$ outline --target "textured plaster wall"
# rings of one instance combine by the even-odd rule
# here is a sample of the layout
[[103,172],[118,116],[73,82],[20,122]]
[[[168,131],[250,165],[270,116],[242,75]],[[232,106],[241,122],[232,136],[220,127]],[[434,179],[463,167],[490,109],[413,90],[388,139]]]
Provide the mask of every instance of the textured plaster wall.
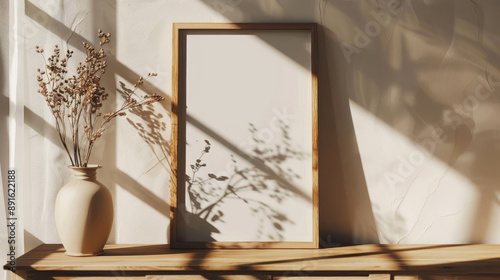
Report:
[[[345,103],[336,102],[336,123],[340,126],[349,126],[340,116],[351,116],[361,163],[356,169],[344,162],[346,178],[364,177],[376,223],[379,241],[391,243],[498,243],[500,226],[499,215],[499,148],[500,124],[498,56],[498,33],[495,14],[499,12],[499,3],[492,1],[413,1],[391,6],[390,0],[388,5],[373,3],[352,7],[353,2],[345,2],[340,5],[326,5],[325,18],[327,49],[340,46],[332,42],[340,43],[344,55],[328,56],[330,69],[337,69],[336,83],[331,92],[333,99],[348,100],[350,112],[342,113]],[[352,161],[354,157],[341,150],[341,156]],[[381,15],[382,10],[386,11],[386,16]]]
[[[499,22],[500,4],[495,1],[425,1],[381,0],[377,1],[321,0],[214,0],[85,1],[25,1],[25,60],[23,76],[25,80],[25,132],[23,178],[24,230],[27,250],[40,243],[59,243],[53,216],[55,197],[59,188],[69,177],[66,156],[61,149],[50,114],[36,92],[35,69],[43,64],[35,50],[35,44],[50,50],[53,44],[76,49],[77,58],[82,56],[81,40],[96,42],[96,29],[100,28],[113,34],[108,55],[109,66],[105,86],[112,92],[123,82],[129,84],[148,72],[158,72],[158,77],[146,85],[147,89],[161,94],[168,99],[147,117],[131,115],[116,121],[94,152],[93,161],[101,164],[100,178],[112,191],[115,203],[115,224],[109,241],[119,243],[167,243],[169,190],[168,145],[170,136],[169,101],[171,82],[171,23],[176,22],[319,22],[320,80],[319,106],[320,146],[320,220],[321,245],[360,243],[439,243],[500,242],[499,163],[500,152],[499,55]],[[140,122],[146,130],[136,130]]]

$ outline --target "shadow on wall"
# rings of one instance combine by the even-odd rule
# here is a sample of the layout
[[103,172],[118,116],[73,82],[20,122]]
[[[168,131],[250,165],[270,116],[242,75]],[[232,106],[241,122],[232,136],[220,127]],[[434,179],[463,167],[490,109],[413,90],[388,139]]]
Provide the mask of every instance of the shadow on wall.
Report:
[[[165,130],[165,124],[159,120],[162,116],[147,111],[141,113],[133,112],[145,122],[145,126],[138,122],[133,121],[129,119],[130,124],[136,128],[140,136],[154,149],[153,146],[161,146],[161,151],[162,155],[158,158],[158,163],[165,164],[161,162],[169,159],[166,155],[169,151],[168,143],[161,135],[161,130]],[[168,204],[157,197],[129,176],[121,174],[109,175],[103,174],[103,182],[114,192],[113,186],[116,183],[140,199],[149,204],[152,208],[156,209],[166,215]],[[59,22],[42,11],[31,3],[27,2],[26,14],[36,20],[40,18],[33,15],[42,14],[45,19],[43,24],[49,26],[49,30],[62,38],[72,38],[68,42],[72,45],[77,44],[78,39],[85,41],[80,35],[75,34],[69,29]],[[112,149],[106,148],[106,157],[102,158],[106,167],[116,169],[115,162],[116,153],[115,146],[116,136],[114,130],[108,130],[106,140],[99,150],[109,146]],[[116,60],[113,55],[116,46],[111,43],[111,50],[108,54],[109,67],[108,68],[109,72],[117,73],[126,78],[134,73]],[[48,123],[38,117],[33,116],[27,121],[28,125],[37,127],[40,125],[47,127],[47,131],[53,131]],[[104,8],[98,5],[94,5],[94,12],[97,16],[100,12],[106,14],[113,13],[115,7],[108,2]],[[113,92],[115,81],[107,75],[103,80],[103,85]],[[109,27],[111,24],[111,30],[117,29],[114,22],[105,22],[101,25]],[[273,176],[281,179],[278,183],[282,181],[284,174],[279,172],[272,172]],[[224,140],[223,137],[212,131],[208,133],[218,139]],[[274,217],[279,220],[283,220],[282,216],[275,213]],[[105,18],[109,21],[110,17],[99,16],[98,18]],[[95,152],[101,158],[103,153]],[[113,234],[110,239],[110,242],[114,242]],[[127,90],[122,84],[122,92]],[[151,88],[156,89],[153,85],[147,84]],[[170,100],[166,100],[164,104],[168,104]],[[194,126],[200,126],[195,121]],[[45,129],[41,134],[46,135]],[[114,104],[108,104],[111,108]],[[199,129],[206,129],[205,126]],[[48,138],[54,140],[52,136]],[[235,153],[241,153],[240,150]],[[35,124],[32,120],[36,120]],[[228,141],[221,141],[224,143]],[[270,209],[265,207],[263,209]]]
[[[9,84],[7,75],[1,75],[0,80],[1,87],[0,102],[0,156],[0,171],[2,175],[7,174],[7,170],[10,168],[9,165],[9,131],[8,127],[9,117],[9,107],[10,101],[8,97],[6,96],[8,92],[8,84]],[[3,63],[3,49],[0,49],[0,65],[2,65],[2,68],[6,68],[7,63]],[[4,204],[1,205],[6,205],[8,196],[6,192],[7,188],[5,187],[2,191],[4,192],[3,196],[4,200]],[[6,73],[10,72],[7,69],[0,69],[0,73]]]
[[[9,8],[9,1],[4,1],[0,3],[0,10],[4,11],[0,20],[1,27],[0,32],[1,39],[0,50],[0,156],[0,171],[2,175],[6,174],[9,167],[9,143],[8,139],[9,135],[8,127],[9,115],[9,109],[10,101],[8,97],[9,95],[9,69],[8,69],[10,32],[9,27],[9,18],[8,14]],[[6,205],[7,197],[6,188],[3,188],[4,196],[4,205]]]
[[[134,116],[132,117],[127,117],[128,123],[137,131],[139,135],[149,147],[157,159],[157,163],[149,169],[154,169],[157,165],[162,165],[166,172],[170,172],[170,143],[164,136],[167,132],[167,125],[164,121],[164,116],[161,112],[157,113],[155,112],[153,104],[149,104],[143,109],[134,108],[128,112]],[[117,91],[123,96],[129,94],[133,91],[122,82],[120,82],[121,89]]]
[[[163,215],[168,218],[168,203],[153,193],[127,174],[122,172],[117,174],[108,173],[103,173],[98,177],[110,190],[114,195],[116,192],[116,184],[149,205]],[[83,52],[81,42],[93,42],[93,40],[87,40],[27,0],[25,3],[26,7],[25,12],[27,17],[38,23],[42,26],[68,43],[69,47]],[[93,22],[95,25],[95,30],[102,28],[116,36],[116,4],[114,0],[112,1],[92,1],[91,5]],[[93,160],[98,161],[107,168],[117,170],[116,165],[116,131],[112,129],[107,129],[104,141],[100,142],[93,154]],[[117,74],[128,82],[133,84],[140,75],[118,61],[114,55],[116,47],[116,38],[113,39],[106,50],[108,66],[107,71],[113,73]],[[34,129],[38,133],[58,146],[60,146],[60,142],[53,126],[30,110],[31,109],[25,107],[25,120],[27,125]],[[162,111],[168,112],[170,108],[170,99],[167,94],[149,82],[145,82],[143,86],[149,91],[153,91],[162,95],[166,100],[160,104],[163,104]],[[107,88],[109,92],[117,92],[115,75],[108,74],[103,77],[103,86]],[[114,226],[108,242],[112,243],[115,242],[116,234]],[[109,111],[115,104],[111,102],[106,104],[104,111]],[[26,236],[27,242],[30,243],[31,236]],[[168,146],[162,147],[168,152]],[[61,161],[65,160],[64,155],[62,155]],[[106,153],[102,152],[105,147]],[[114,202],[116,208],[116,199]]]
[[[394,218],[387,217],[386,226],[401,230],[384,237],[384,242],[446,242],[499,242],[489,232],[498,226],[492,219],[499,207],[500,153],[500,110],[499,93],[500,79],[498,69],[499,55],[496,41],[496,13],[500,12],[500,6],[496,3],[484,1],[438,1],[422,2],[392,1],[398,5],[389,7],[387,2],[326,1],[325,29],[327,40],[338,47],[338,68],[349,69],[339,87],[340,91],[349,93],[348,98],[372,114],[373,118],[405,137],[414,147],[408,151],[398,147],[397,142],[377,142],[377,137],[382,133],[355,120],[358,136],[369,137],[371,143],[360,148],[366,160],[378,160],[380,165],[393,163],[379,174],[387,178],[378,182],[373,174],[367,179],[370,188],[379,191],[392,189],[393,197],[390,213]],[[405,158],[419,154],[422,160],[414,161],[405,173],[398,159],[374,152],[377,146],[392,145]],[[459,218],[444,226],[435,226],[434,221],[446,221],[455,217],[462,217],[470,221],[460,223]],[[468,192],[477,193],[477,197],[460,198]],[[435,162],[444,167],[430,170]],[[375,167],[366,165],[364,170],[368,172]],[[412,206],[412,213],[402,211]],[[463,232],[470,229],[470,233],[453,233],[458,230]],[[377,221],[382,221],[379,208]],[[379,203],[373,207],[387,207]],[[447,200],[451,196],[458,201]],[[476,204],[475,209],[466,206]],[[338,21],[346,21],[342,26]]]
[[[320,220],[321,246],[328,247],[339,243],[345,245],[357,242],[377,242],[378,240],[363,172],[357,149],[348,102],[346,91],[339,91],[336,87],[342,83],[338,69],[330,69],[329,62],[332,58],[327,48],[329,37],[324,36],[320,27],[320,56],[329,60],[320,59],[319,112],[319,132],[320,168],[319,172],[320,200]],[[69,44],[80,49],[79,43],[85,39],[77,34],[29,2],[26,2],[26,14],[36,21],[40,18],[33,15],[43,14],[47,20],[39,23],[46,27],[52,32],[62,38],[68,38],[72,36]],[[116,73],[130,82],[138,75],[115,59],[112,52],[108,56],[109,70]],[[245,1],[240,7],[233,8],[244,14],[266,14],[265,10],[256,2]],[[295,12],[292,18],[302,14],[314,14],[317,8],[313,5],[305,6],[310,10],[305,10],[303,4],[283,7],[283,17],[287,17],[288,10]],[[162,145],[166,142],[158,136],[157,131],[146,132],[136,123],[140,135],[153,141],[158,140]],[[153,116],[146,116],[146,127],[153,125],[154,129],[157,129]],[[114,142],[117,138],[107,135],[105,146],[114,147]],[[165,158],[164,153],[168,152],[168,146],[162,146],[159,156],[159,163]],[[100,12],[114,14],[113,5],[106,5]],[[110,17],[106,16],[106,22],[102,22],[102,26],[116,26],[116,22],[109,22]],[[166,94],[151,84],[147,84],[150,88],[167,98]],[[166,111],[170,112],[170,99],[162,103]],[[116,152],[107,158],[106,164],[110,164],[114,159]],[[166,206],[159,203],[153,203],[152,207],[156,209]],[[137,182],[123,182],[123,184],[139,187]],[[152,203],[146,196],[139,199],[148,199],[148,204]],[[365,233],[359,234],[360,227]],[[95,5],[95,14],[99,12]],[[108,86],[115,87],[107,81]],[[152,123],[147,123],[149,117]],[[151,132],[156,135],[146,135]],[[109,149],[105,149],[108,156]],[[104,178],[110,182],[115,181]],[[229,12],[227,17],[231,19]]]
[[[249,124],[248,130],[252,140],[251,153],[247,156],[252,159],[252,164],[248,165],[244,164],[233,155],[231,155],[232,169],[228,176],[218,176],[211,173],[213,168],[204,160],[208,157],[219,157],[217,151],[211,149],[211,144],[208,140],[204,140],[205,146],[196,160],[190,164],[186,177],[186,188],[188,196],[184,209],[179,209],[184,225],[180,228],[184,230],[182,235],[186,240],[199,239],[215,242],[210,233],[220,233],[217,228],[218,224],[225,223],[228,207],[223,207],[229,200],[239,200],[241,207],[249,209],[254,217],[258,222],[254,232],[257,240],[267,240],[280,241],[284,239],[283,233],[286,223],[294,223],[287,214],[274,207],[293,197],[302,198],[297,194],[293,192],[294,186],[290,183],[300,178],[298,171],[286,166],[292,161],[300,161],[311,158],[292,145],[292,140],[289,136],[289,126],[280,121],[279,125],[281,132],[280,140],[275,143],[267,143],[258,136],[258,130],[253,124]],[[201,170],[209,173],[200,175]],[[205,232],[201,237],[200,232]]]
[[[114,56],[116,52],[116,45],[119,39],[117,37],[117,21],[116,0],[99,1],[93,0],[91,3],[92,19],[93,17],[91,30],[96,30],[104,28],[108,32],[116,36],[106,46],[106,53]],[[118,170],[117,165],[117,151],[116,144],[117,138],[116,129],[110,129],[106,132],[106,136],[99,141],[103,141],[97,147],[93,158],[99,162],[109,170]],[[109,190],[114,198],[117,192],[117,186],[124,186],[119,184],[116,180],[115,172],[101,172],[99,177]],[[107,92],[116,93],[117,91],[115,75],[108,75],[100,82]],[[103,105],[103,111],[109,112],[116,108],[119,101],[117,98],[110,98]],[[117,73],[118,66],[116,59],[108,59],[107,71],[110,73]],[[115,221],[111,230],[110,236],[108,240],[109,243],[115,243],[117,236],[116,227],[117,223]],[[117,209],[117,200],[113,199],[114,209]],[[131,182],[126,182],[125,186],[131,186],[135,180]],[[80,40],[75,42],[80,45]],[[106,152],[104,157],[103,148]],[[144,191],[148,190],[143,187]],[[93,40],[95,43],[95,36]]]
[[[357,243],[375,243],[379,240],[356,141],[349,105],[349,96],[344,87],[345,83],[344,76],[345,69],[341,69],[335,66],[340,57],[334,57],[337,53],[332,51],[337,43],[333,31],[319,24],[319,90],[318,94],[319,116],[319,155],[320,231],[320,247],[327,247]],[[208,5],[231,21],[236,22],[311,22],[316,18],[318,10],[317,1],[313,1],[305,5],[300,1],[288,3],[284,5],[277,1],[227,1],[223,3],[218,1],[202,0]]]
[[[495,21],[500,6],[492,2],[444,1],[417,2],[401,1],[343,1],[325,0],[315,1],[308,5],[301,3],[283,5],[278,1],[203,1],[231,21],[310,21],[303,16],[320,14],[320,90],[319,94],[320,164],[320,228],[322,240],[329,236],[343,244],[372,242],[413,243],[429,232],[427,242],[499,242],[488,233],[494,225],[491,220],[499,204],[498,193],[500,149],[498,143],[500,132],[499,76]],[[401,150],[400,143],[396,138],[384,139],[376,125],[366,126],[350,108],[351,101],[370,113],[375,123],[382,123],[414,145],[413,150]],[[398,156],[380,153],[385,149],[392,150],[406,157],[420,151],[425,163],[410,167],[411,174],[401,174]],[[435,221],[465,214],[472,213],[469,224],[460,224],[460,218],[454,220],[455,225],[434,227]],[[464,195],[461,200],[469,205],[477,203],[476,209],[472,209],[457,201],[442,203],[451,193]],[[453,234],[455,230],[461,231],[471,229],[470,234]],[[466,197],[468,191],[478,193],[478,198]],[[380,192],[390,194],[380,200]],[[443,169],[435,169],[433,164],[442,165]],[[425,228],[422,232],[412,231],[417,228]],[[451,182],[452,178],[458,178],[458,183]],[[368,191],[373,195],[371,204]],[[469,191],[468,180],[472,183]],[[377,220],[376,228],[373,211]]]
[[[402,225],[425,227],[421,222],[420,215],[441,207],[440,200],[455,189],[451,183],[441,184],[441,179],[455,172],[472,182],[479,197],[469,235],[463,242],[480,242],[486,240],[494,207],[498,205],[499,160],[500,149],[498,145],[500,121],[498,90],[500,79],[497,66],[499,58],[492,23],[485,20],[499,12],[499,5],[488,2],[458,2],[452,1],[418,2],[400,2],[390,10],[385,1],[317,1],[318,6],[297,1],[285,6],[276,1],[237,1],[231,7],[217,6],[218,1],[203,1],[232,21],[308,21],[320,12],[319,142],[320,156],[320,231],[324,247],[329,241],[343,244],[380,242],[373,212],[378,219],[383,214],[391,221],[378,225],[389,227],[389,231],[400,230]],[[376,145],[358,147],[358,143],[382,141],[378,134],[366,135],[362,129],[374,127],[361,127],[355,132],[356,116],[350,111],[350,101],[372,114],[374,121],[379,121],[407,139],[421,150],[427,150],[426,161],[438,161],[447,168],[428,175],[436,178],[436,182],[414,185],[413,180],[422,180],[426,165],[415,166],[411,176],[400,176],[394,158],[374,157],[373,162],[367,161],[367,156],[375,153]],[[391,184],[366,174],[382,163],[390,163],[386,169],[402,179],[391,194],[390,206],[382,204],[371,205],[367,189],[391,191]],[[417,200],[423,204],[414,208],[419,214],[415,221],[408,221],[397,206],[410,204],[415,197],[406,196],[418,187],[432,191]],[[68,38],[72,31],[45,13],[49,20],[42,24],[61,38]],[[110,55],[110,69],[131,82],[137,75]],[[393,236],[384,237],[386,242],[413,242],[418,239],[405,239],[405,233],[393,232]],[[36,21],[37,7],[27,2],[26,13]],[[379,145],[397,150],[397,139]],[[69,44],[78,43],[84,39],[75,33]],[[169,113],[170,99],[162,104]],[[380,208],[391,208],[389,213],[381,212]],[[165,93],[150,85],[156,91],[167,97]],[[380,14],[383,9],[387,12],[385,17]],[[444,192],[436,195],[440,187]]]

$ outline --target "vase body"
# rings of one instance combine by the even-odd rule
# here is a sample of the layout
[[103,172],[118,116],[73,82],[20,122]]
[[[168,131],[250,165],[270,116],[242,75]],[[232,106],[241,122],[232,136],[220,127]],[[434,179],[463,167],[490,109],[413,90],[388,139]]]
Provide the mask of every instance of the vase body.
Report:
[[87,167],[71,167],[73,174],[72,179],[60,189],[56,198],[55,211],[56,224],[59,235],[67,255],[74,256],[88,256],[103,254],[103,248],[108,238],[111,231],[113,220],[113,203],[111,194],[107,188],[96,179],[97,169],[101,166],[91,166]]

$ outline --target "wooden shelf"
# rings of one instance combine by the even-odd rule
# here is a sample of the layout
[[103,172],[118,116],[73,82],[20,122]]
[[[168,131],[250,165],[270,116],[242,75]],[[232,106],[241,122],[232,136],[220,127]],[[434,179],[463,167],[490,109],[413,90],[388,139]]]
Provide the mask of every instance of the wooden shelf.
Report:
[[[42,245],[20,257],[16,261],[16,279],[79,279],[78,276],[95,276],[87,279],[109,279],[100,277],[132,276],[128,279],[171,279],[167,275],[176,275],[177,279],[198,279],[193,277],[201,275],[217,275],[216,279],[233,279],[238,274],[241,280],[245,275],[255,275],[269,279],[274,278],[278,279],[300,276],[304,279],[326,279],[318,276],[329,276],[327,279],[500,279],[500,245],[364,245],[323,249],[171,249],[166,245],[106,245],[104,255],[92,257],[67,257],[61,245],[47,244]],[[461,276],[458,278],[442,278],[446,276]],[[417,274],[421,277],[428,276],[432,278],[418,278]],[[352,278],[331,278],[339,276]],[[7,264],[4,269],[12,269]]]

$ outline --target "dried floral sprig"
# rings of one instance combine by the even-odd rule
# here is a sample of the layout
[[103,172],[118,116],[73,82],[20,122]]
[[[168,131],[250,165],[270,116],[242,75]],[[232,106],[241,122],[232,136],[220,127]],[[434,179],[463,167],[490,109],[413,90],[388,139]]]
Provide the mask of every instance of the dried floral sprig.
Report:
[[[102,75],[106,72],[107,63],[105,59],[106,55],[102,48],[97,51],[90,44],[83,42],[87,54],[84,62],[80,62],[76,69],[76,75],[68,76],[67,64],[74,51],[67,50],[65,57],[61,59],[61,49],[55,44],[54,53],[46,59],[44,55],[44,49],[36,45],[36,52],[41,54],[46,64],[44,69],[37,69],[37,79],[40,87],[38,91],[44,98],[56,121],[56,128],[62,143],[70,159],[72,166],[81,167],[86,167],[88,163],[95,143],[103,134],[110,121],[119,116],[124,116],[128,110],[164,100],[164,98],[155,93],[140,96],[135,92],[149,78],[158,75],[154,73],[149,73],[146,78],[140,77],[138,81],[134,86],[134,90],[126,94],[123,103],[119,109],[111,113],[102,114],[101,110],[104,102],[109,96],[105,89],[100,83]],[[111,33],[104,33],[99,28],[100,47],[110,42]],[[68,133],[71,140],[68,140]]]

